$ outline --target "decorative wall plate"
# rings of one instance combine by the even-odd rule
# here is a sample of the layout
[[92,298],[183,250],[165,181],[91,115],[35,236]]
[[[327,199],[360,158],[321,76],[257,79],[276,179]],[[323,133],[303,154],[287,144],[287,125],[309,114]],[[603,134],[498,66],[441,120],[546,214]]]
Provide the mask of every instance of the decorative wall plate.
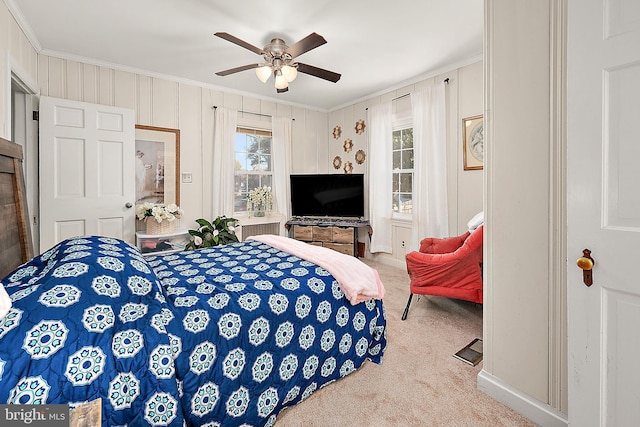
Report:
[[366,155],[364,151],[360,149],[355,154],[355,159],[357,164],[363,164],[366,158]]
[[361,119],[356,122],[355,127],[356,134],[361,134],[363,133],[366,126],[364,120]]
[[342,160],[340,156],[335,156],[333,160],[333,165],[334,169],[340,169],[340,168],[342,165]]
[[345,174],[351,174],[353,169],[353,166],[351,161],[346,161],[344,165],[344,170]]
[[353,147],[353,143],[351,139],[347,139],[344,141],[343,148],[344,146],[344,151],[347,153],[351,152],[351,151]]
[[333,138],[335,139],[339,139],[341,135],[341,127],[339,126],[335,126],[333,130]]

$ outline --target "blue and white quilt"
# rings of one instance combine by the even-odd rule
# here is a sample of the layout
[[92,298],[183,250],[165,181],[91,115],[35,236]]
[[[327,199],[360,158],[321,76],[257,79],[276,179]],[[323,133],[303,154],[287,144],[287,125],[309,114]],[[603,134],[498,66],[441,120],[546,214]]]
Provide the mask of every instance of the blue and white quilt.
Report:
[[366,360],[381,363],[386,344],[385,316],[382,301],[372,300],[352,306],[330,273],[316,265],[255,241],[144,259],[136,248],[120,240],[94,236],[66,240],[13,271],[1,281],[12,300],[12,308],[0,322],[0,403],[28,404],[69,403],[72,407],[102,397],[103,426],[185,425],[202,426],[272,426],[280,410],[303,401],[315,390],[357,370]]

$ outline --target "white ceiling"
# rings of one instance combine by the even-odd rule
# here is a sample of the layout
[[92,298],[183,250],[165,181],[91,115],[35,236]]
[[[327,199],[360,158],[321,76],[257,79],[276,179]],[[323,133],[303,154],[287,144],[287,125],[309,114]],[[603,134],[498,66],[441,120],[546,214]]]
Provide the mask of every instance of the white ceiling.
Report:
[[[44,54],[133,71],[145,72],[243,94],[329,111],[367,97],[479,59],[482,53],[483,0],[305,0],[54,0],[4,0],[34,44]],[[340,73],[342,77],[336,84],[302,73],[290,85],[288,93],[277,94],[271,78],[265,85],[258,80],[253,69],[220,78],[215,72],[262,61],[260,55],[212,35],[217,31],[227,32],[260,48],[277,36],[290,45],[313,32],[323,35],[328,43],[299,56],[301,62]]]

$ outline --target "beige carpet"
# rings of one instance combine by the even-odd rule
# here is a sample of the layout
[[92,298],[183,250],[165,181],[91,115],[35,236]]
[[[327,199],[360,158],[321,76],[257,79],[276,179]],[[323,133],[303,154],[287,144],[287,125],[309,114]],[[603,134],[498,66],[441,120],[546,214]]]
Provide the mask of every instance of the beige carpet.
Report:
[[377,269],[386,289],[385,303],[388,329],[387,334],[388,343],[382,366],[367,362],[360,370],[316,392],[303,402],[282,412],[276,422],[276,427],[301,426],[448,426],[463,427],[536,426],[531,422],[476,389],[476,376],[483,366],[481,361],[475,368],[451,356],[475,338],[482,338],[482,306],[467,302],[428,296],[414,297],[407,320],[400,321],[408,296],[408,278],[405,270],[367,261],[369,265]]

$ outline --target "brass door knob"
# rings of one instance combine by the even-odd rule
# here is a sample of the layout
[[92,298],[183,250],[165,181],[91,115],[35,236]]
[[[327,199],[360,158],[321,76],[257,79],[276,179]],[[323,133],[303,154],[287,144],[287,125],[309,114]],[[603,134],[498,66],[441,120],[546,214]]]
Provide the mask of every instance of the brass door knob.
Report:
[[584,257],[580,257],[577,261],[577,266],[583,270],[592,270],[594,264],[592,259]]
[[583,249],[583,256],[577,260],[577,266],[583,270],[583,280],[584,284],[588,287],[593,284],[592,270],[595,263],[594,259],[590,256],[591,252],[589,249]]

